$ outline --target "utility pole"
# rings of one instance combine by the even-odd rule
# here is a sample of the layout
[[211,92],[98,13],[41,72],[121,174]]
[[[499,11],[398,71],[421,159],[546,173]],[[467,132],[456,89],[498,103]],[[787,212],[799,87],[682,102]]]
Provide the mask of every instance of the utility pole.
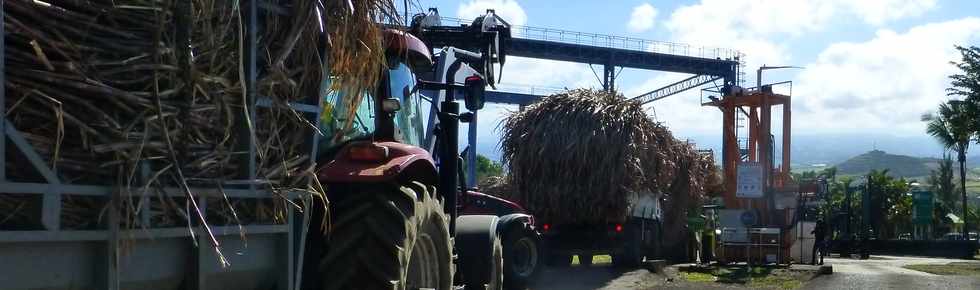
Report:
[[844,204],[845,208],[846,223],[845,228],[845,239],[850,240],[851,236],[851,226],[852,220],[851,209],[852,193],[850,185],[845,186],[845,200]]

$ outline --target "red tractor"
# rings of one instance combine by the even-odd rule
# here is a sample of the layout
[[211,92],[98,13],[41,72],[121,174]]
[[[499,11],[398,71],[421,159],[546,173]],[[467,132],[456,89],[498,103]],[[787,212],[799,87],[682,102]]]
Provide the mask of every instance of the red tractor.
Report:
[[[318,177],[327,187],[328,204],[313,209],[304,258],[304,289],[446,289],[501,289],[507,280],[507,288],[518,289],[537,272],[538,237],[533,227],[534,219],[514,203],[466,190],[460,183],[463,176],[458,156],[459,123],[464,122],[483,106],[483,93],[488,83],[493,84],[492,65],[503,64],[504,54],[498,49],[500,36],[509,37],[509,26],[491,12],[472,25],[478,29],[466,31],[489,43],[477,52],[445,47],[433,58],[432,49],[410,33],[394,29],[384,31],[388,67],[381,70],[379,86],[358,98],[334,92],[324,96],[320,125],[325,137],[320,146]],[[424,107],[430,107],[438,122],[427,129],[423,125]],[[461,92],[468,112],[461,114],[456,94]],[[439,92],[430,98],[421,95],[422,91]]]

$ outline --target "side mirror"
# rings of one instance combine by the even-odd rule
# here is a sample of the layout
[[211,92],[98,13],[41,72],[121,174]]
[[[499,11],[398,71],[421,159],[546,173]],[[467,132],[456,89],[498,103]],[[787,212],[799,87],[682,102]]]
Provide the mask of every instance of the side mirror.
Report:
[[471,111],[476,111],[481,109],[484,107],[485,99],[485,89],[487,85],[487,81],[482,77],[478,75],[473,75],[466,78],[464,82],[465,90],[465,107]]
[[389,114],[394,113],[400,110],[401,109],[401,105],[399,100],[394,98],[389,98],[382,101],[382,111]]

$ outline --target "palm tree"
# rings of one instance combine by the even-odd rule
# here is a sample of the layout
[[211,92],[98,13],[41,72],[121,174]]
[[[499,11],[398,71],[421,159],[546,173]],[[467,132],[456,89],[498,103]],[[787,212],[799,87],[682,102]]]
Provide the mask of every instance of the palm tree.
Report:
[[[971,126],[975,137],[980,137],[980,51],[980,47],[974,46],[967,47],[955,46],[961,55],[961,62],[952,62],[962,73],[950,75],[951,85],[947,90],[947,95],[962,97],[965,99],[965,106],[968,113],[965,122]],[[964,234],[968,239],[967,230],[970,218],[968,217],[967,210],[968,206],[966,201],[965,190],[961,184],[962,191],[964,192],[963,198],[964,216]],[[961,161],[961,180],[963,176],[963,165]],[[976,140],[980,143],[980,138]]]
[[[951,100],[940,105],[937,114],[924,116],[924,120],[928,122],[927,127],[927,133],[931,135],[939,141],[947,150],[951,150],[957,153],[957,160],[959,164],[960,178],[960,186],[962,198],[963,212],[964,218],[967,216],[966,183],[966,176],[965,163],[968,149],[972,139],[976,134],[975,118],[972,110],[967,102],[955,100]],[[964,219],[963,236],[968,236],[966,220]]]

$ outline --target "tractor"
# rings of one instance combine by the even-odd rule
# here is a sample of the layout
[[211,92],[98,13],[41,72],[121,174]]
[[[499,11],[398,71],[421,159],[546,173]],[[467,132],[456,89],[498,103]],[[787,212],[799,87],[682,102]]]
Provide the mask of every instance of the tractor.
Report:
[[[379,86],[359,97],[330,92],[324,95],[320,126],[324,136],[318,161],[317,177],[327,188],[327,203],[312,208],[303,272],[304,289],[500,289],[506,287],[519,290],[537,271],[538,238],[532,217],[514,203],[468,190],[460,184],[464,177],[458,152],[459,123],[468,121],[483,106],[485,87],[494,84],[493,65],[503,66],[505,55],[499,45],[502,37],[509,37],[509,25],[489,10],[464,32],[485,43],[480,50],[471,51],[450,47],[439,48],[436,54],[413,34],[426,31],[422,26],[409,29],[386,28],[383,33],[387,64],[380,72]],[[467,112],[461,113],[457,95],[462,95]],[[431,115],[436,121],[423,126],[425,114]]]

